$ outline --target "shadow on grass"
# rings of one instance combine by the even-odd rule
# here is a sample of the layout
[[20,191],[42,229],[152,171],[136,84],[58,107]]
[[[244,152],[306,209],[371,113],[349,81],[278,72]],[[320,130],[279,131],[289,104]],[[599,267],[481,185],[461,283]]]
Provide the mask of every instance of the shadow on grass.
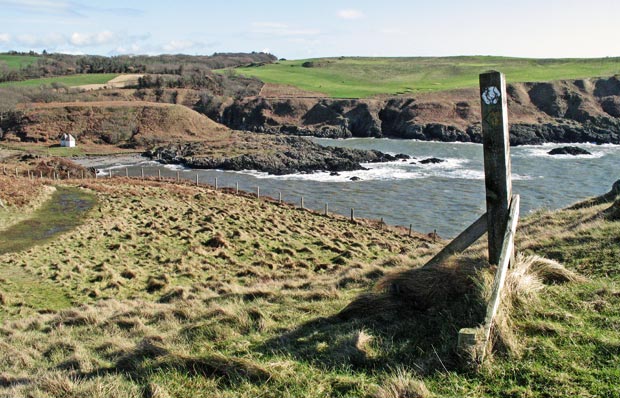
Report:
[[486,307],[477,279],[478,266],[462,260],[449,266],[426,269],[421,268],[386,276],[377,286],[377,292],[361,295],[339,313],[327,318],[320,318],[304,324],[293,330],[268,341],[261,349],[266,352],[279,352],[288,354],[299,360],[311,363],[316,366],[337,369],[345,368],[370,369],[392,368],[400,366],[415,369],[420,375],[460,368],[464,362],[457,352],[458,333],[461,328],[478,326],[484,318]]

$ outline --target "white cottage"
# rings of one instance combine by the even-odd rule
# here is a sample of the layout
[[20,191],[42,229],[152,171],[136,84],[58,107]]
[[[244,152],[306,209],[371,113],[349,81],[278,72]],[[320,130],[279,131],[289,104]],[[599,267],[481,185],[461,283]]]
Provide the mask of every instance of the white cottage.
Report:
[[76,145],[76,141],[74,137],[70,134],[64,133],[61,138],[60,142],[60,146],[63,147],[75,147]]

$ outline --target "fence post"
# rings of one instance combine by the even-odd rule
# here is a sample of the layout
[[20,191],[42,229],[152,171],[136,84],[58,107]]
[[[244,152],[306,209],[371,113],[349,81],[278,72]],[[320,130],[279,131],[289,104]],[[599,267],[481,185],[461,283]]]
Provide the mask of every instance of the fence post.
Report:
[[141,178],[143,181],[145,177],[144,173],[144,169],[145,168],[141,167]]
[[304,209],[304,198],[305,197],[301,196],[300,204],[300,208],[303,209]]
[[158,180],[161,181],[161,171],[162,170],[158,169]]
[[127,177],[129,177],[128,171],[128,168],[125,168],[125,177],[129,178]]
[[112,178],[112,171],[110,168],[109,173],[109,178]]
[[512,194],[509,132],[507,114],[507,101],[505,77],[501,72],[493,71],[479,75],[480,86],[482,131],[484,155],[484,162],[488,226],[488,248],[490,264],[498,265],[508,218],[508,211]]
[[412,224],[410,224],[409,229],[408,236],[411,237],[412,233]]
[[279,191],[279,198],[278,203],[281,204],[282,202],[282,193],[283,192]]
[[235,191],[238,196],[239,193],[239,182],[236,182],[236,191]]
[[216,191],[217,189],[218,191],[218,177],[215,177],[214,186]]
[[198,182],[199,177],[197,173],[196,175],[196,186],[200,185],[199,184],[199,180]]
[[351,222],[354,222],[354,208],[351,208],[351,212],[350,219]]
[[257,186],[257,199],[260,199],[260,188],[261,187]]
[[18,168],[15,168],[15,173],[16,179],[19,175],[18,174]]
[[328,203],[325,203],[324,214],[326,216],[328,216]]
[[43,177],[43,171],[40,171],[40,179],[44,178]]

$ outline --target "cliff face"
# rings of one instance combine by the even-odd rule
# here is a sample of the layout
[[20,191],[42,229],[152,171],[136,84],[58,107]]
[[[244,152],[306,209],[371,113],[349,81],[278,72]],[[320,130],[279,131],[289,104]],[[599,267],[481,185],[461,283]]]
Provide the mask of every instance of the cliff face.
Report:
[[[480,102],[477,88],[447,92],[421,94],[414,97],[396,97],[383,100],[377,99],[345,100],[318,98],[277,98],[253,97],[235,101],[220,112],[219,121],[231,128],[267,133],[280,133],[338,138],[359,137],[387,137],[447,141],[480,142]],[[507,87],[511,141],[513,145],[549,142],[591,142],[620,144],[620,82],[617,77],[601,79],[591,79],[542,83],[522,83],[512,84]]]

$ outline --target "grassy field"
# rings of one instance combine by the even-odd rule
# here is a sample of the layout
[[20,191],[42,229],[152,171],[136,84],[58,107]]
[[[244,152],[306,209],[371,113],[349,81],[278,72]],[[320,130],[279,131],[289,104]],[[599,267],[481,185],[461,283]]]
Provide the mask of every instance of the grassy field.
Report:
[[[536,213],[520,222],[517,250],[559,260],[585,277],[568,283],[557,275],[515,267],[507,280],[512,295],[504,302],[512,305],[509,318],[513,335],[498,333],[492,360],[481,367],[473,367],[455,353],[458,328],[471,325],[485,313],[481,306],[491,274],[484,266],[482,243],[448,266],[430,274],[414,270],[442,246],[430,238],[360,220],[354,224],[343,217],[328,217],[250,196],[239,196],[208,188],[120,179],[77,181],[70,183],[98,199],[83,225],[57,239],[21,252],[0,255],[0,313],[0,395],[50,397],[62,396],[167,397],[367,397],[380,398],[454,396],[527,397],[618,396],[620,344],[620,243],[620,210],[610,211],[614,197],[569,210]],[[19,291],[20,283],[38,281],[43,287],[36,301]],[[47,294],[62,298],[51,310],[40,301]],[[15,198],[0,195],[12,210]],[[29,190],[41,182],[25,180]],[[16,179],[0,176],[8,185]]]
[[29,65],[37,61],[39,57],[24,55],[18,55],[0,54],[0,65],[3,61],[7,65],[9,69],[20,69]]
[[[543,81],[604,76],[608,76],[620,73],[620,58],[582,59],[529,59],[483,56],[465,56],[461,57],[427,58],[375,58],[347,57],[304,60],[284,61],[257,67],[246,67],[234,69],[236,73],[256,77],[266,82],[291,85],[309,91],[322,92],[331,97],[344,98],[354,98],[365,97],[381,94],[400,94],[474,87],[478,85],[478,75],[484,71],[497,70],[504,72],[509,82]],[[301,67],[304,62],[312,62],[315,67]]]
[[64,84],[67,87],[94,84],[104,84],[118,76],[118,74],[80,74],[76,75],[72,75],[56,77],[33,79],[14,82],[8,82],[0,83],[0,87],[37,87],[45,85],[50,85],[54,83]]

